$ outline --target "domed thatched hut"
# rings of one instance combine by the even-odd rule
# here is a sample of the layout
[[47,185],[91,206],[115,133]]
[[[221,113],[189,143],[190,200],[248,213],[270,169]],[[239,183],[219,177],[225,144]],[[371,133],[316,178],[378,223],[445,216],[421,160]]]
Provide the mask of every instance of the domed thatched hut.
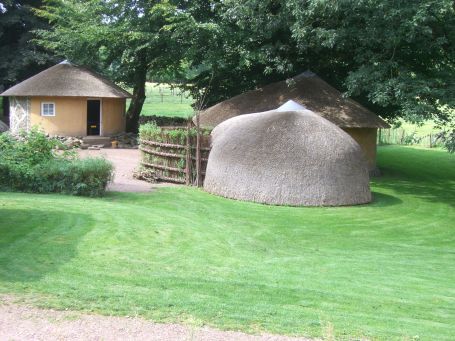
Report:
[[351,99],[343,97],[341,92],[336,89],[312,72],[307,71],[289,80],[270,84],[262,88],[246,92],[217,104],[200,113],[200,126],[213,128],[222,122],[232,117],[245,114],[274,110],[290,100],[320,115],[344,130],[356,140],[362,148],[368,162],[369,170],[373,171],[376,167],[376,144],[378,128],[389,128],[388,124],[369,110]]
[[282,112],[275,110],[267,112],[238,116],[221,123],[212,132],[212,149],[209,157],[204,187],[208,192],[230,198],[276,205],[309,206],[334,206],[363,204],[371,201],[367,165],[360,147],[348,134],[327,120],[308,110]]

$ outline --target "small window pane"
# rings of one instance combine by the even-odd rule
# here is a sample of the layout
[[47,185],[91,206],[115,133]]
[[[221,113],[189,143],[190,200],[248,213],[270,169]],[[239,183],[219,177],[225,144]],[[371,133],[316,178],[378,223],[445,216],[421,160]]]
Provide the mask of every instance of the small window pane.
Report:
[[52,103],[42,103],[42,115],[45,116],[55,116],[55,105]]

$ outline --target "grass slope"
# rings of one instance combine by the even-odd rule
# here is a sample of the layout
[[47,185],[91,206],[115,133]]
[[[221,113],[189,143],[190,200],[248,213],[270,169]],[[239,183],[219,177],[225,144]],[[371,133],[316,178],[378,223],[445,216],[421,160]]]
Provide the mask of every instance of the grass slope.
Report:
[[103,199],[92,199],[53,195],[36,195],[0,193],[0,292],[16,294],[41,306],[73,309],[120,315],[139,315],[159,321],[181,321],[192,324],[208,324],[225,329],[238,329],[254,332],[266,330],[275,333],[346,338],[449,340],[455,335],[455,209],[455,158],[445,152],[401,147],[381,147],[378,159],[385,175],[372,183],[376,201],[370,205],[345,208],[296,208],[267,206],[222,199],[191,188],[164,188],[149,194],[126,194],[114,193]]
[[172,90],[168,84],[146,83],[146,99],[144,103],[141,115],[146,116],[154,115],[157,116],[178,117],[182,117],[186,118],[192,116],[194,109],[191,107],[193,100],[187,93],[181,94],[179,89]]

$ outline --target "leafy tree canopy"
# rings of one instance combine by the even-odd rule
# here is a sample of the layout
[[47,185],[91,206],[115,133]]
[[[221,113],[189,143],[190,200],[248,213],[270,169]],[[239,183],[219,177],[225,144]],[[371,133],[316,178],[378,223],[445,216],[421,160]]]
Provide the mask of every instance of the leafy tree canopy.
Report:
[[47,47],[64,54],[72,60],[107,70],[115,79],[133,87],[135,97],[129,109],[130,119],[136,123],[145,96],[144,87],[146,75],[178,75],[183,66],[188,70],[185,87],[197,98],[205,97],[204,105],[209,105],[247,90],[295,75],[309,69],[315,72],[335,86],[390,121],[401,118],[418,123],[430,118],[445,126],[454,125],[455,91],[455,8],[452,0],[395,0],[346,0],[342,1],[322,0],[126,0],[113,1],[105,0],[48,0],[46,8],[38,13],[50,21],[53,27],[50,31],[40,30],[41,42]]
[[48,27],[46,21],[39,18],[33,13],[32,8],[36,8],[42,6],[42,1],[34,0],[12,0],[8,1],[0,1],[0,92],[46,68],[55,61],[54,57],[31,42],[33,37],[32,31],[38,28],[44,29]]
[[41,16],[45,18],[52,24],[51,30],[41,30],[37,31],[40,43],[47,48],[62,54],[75,63],[83,64],[108,74],[116,81],[133,88],[133,99],[127,113],[127,129],[131,131],[137,131],[140,112],[145,99],[145,85],[147,74],[161,73],[165,69],[176,69],[180,68],[181,50],[180,45],[169,37],[170,33],[164,29],[170,20],[178,20],[180,15],[173,1],[125,0],[114,1],[102,0],[91,0],[87,1],[73,0],[49,0],[46,7],[36,12]]
[[194,78],[192,86],[197,90],[210,85],[210,104],[257,86],[295,75],[309,69],[316,73],[386,118],[392,119],[402,117],[412,122],[420,122],[426,119],[435,119],[442,123],[447,122],[455,105],[455,13],[453,0],[394,1],[374,0],[350,0],[342,1],[320,0],[227,0],[213,3],[211,15],[205,18],[207,24],[215,20],[216,28],[202,53],[195,49],[191,59],[195,68],[207,65],[205,69]]

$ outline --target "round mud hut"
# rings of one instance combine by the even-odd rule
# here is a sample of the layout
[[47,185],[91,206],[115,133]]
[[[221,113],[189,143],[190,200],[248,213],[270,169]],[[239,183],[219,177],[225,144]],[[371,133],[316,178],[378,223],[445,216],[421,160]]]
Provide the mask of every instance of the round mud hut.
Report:
[[296,104],[303,106],[328,120],[348,133],[360,146],[365,154],[369,169],[373,174],[377,173],[376,164],[377,133],[379,128],[390,128],[387,123],[365,107],[349,98],[345,98],[343,94],[312,72],[308,71],[289,79],[266,85],[261,88],[245,92],[210,107],[201,112],[199,118],[201,127],[213,128],[222,122],[230,118],[241,115],[274,110],[284,104],[290,110],[297,110],[287,103],[290,99]]
[[306,206],[335,206],[365,204],[371,201],[367,163],[358,143],[343,130],[327,120],[309,110],[285,111],[272,110],[265,112],[238,116],[225,121],[216,127],[212,133],[212,149],[209,157],[204,187],[207,192],[229,198],[275,205]]

